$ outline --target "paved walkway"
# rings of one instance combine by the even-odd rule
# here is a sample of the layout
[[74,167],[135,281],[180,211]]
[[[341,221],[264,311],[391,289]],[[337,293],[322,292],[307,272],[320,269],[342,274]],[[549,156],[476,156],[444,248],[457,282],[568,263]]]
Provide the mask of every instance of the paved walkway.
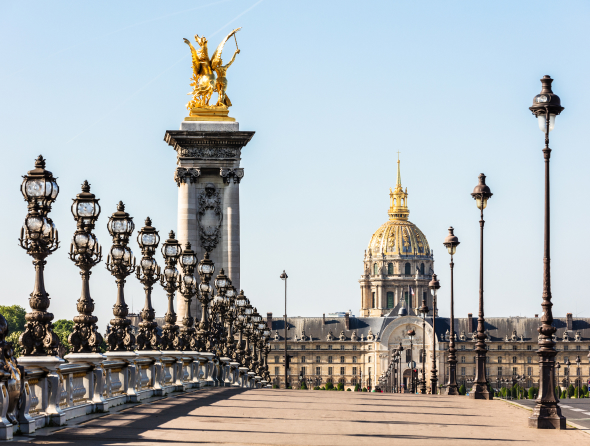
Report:
[[101,445],[131,445],[168,444],[183,445],[206,444],[239,445],[433,445],[472,446],[476,439],[487,445],[543,444],[577,446],[590,444],[590,435],[574,429],[563,431],[539,431],[526,427],[529,411],[501,401],[474,401],[464,397],[376,394],[345,392],[286,390],[247,390],[223,388],[211,388],[159,400],[146,404],[132,405],[118,413],[103,416],[47,434],[41,431],[34,438],[18,437],[14,439],[35,444],[96,446]]

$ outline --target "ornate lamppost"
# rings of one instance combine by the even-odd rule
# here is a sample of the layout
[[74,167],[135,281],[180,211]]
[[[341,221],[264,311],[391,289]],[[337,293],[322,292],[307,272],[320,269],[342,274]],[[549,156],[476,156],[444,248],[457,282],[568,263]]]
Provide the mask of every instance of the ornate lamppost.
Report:
[[542,298],[543,315],[541,319],[542,325],[538,328],[539,334],[538,344],[539,366],[539,392],[533,414],[529,419],[529,427],[548,429],[566,429],[566,418],[562,415],[555,392],[554,372],[556,351],[553,336],[556,330],[552,325],[553,320],[551,296],[550,269],[550,201],[549,166],[551,149],[549,147],[549,132],[554,128],[556,116],[563,112],[559,97],[552,92],[551,85],[553,81],[549,76],[545,76],[541,79],[542,91],[533,98],[533,106],[528,109],[537,117],[540,129],[545,133],[545,145],[543,152],[545,162],[544,249],[543,293]]
[[453,258],[457,247],[460,243],[458,239],[454,234],[454,227],[449,227],[449,235],[445,238],[444,245],[451,256],[450,268],[451,274],[450,284],[451,294],[450,335],[450,339],[448,359],[449,367],[449,381],[447,387],[447,395],[459,395],[456,377],[456,358],[454,322],[454,307],[453,274],[454,265]]
[[200,342],[200,350],[204,349],[208,351],[212,348],[209,330],[209,322],[208,308],[212,298],[212,288],[209,283],[215,271],[214,263],[209,258],[209,253],[206,251],[203,258],[199,263],[197,268],[200,279],[198,298],[202,304],[202,317],[199,325],[198,334]]
[[[32,312],[25,314],[26,325],[25,330],[19,338],[19,343],[22,347],[24,356],[35,356],[56,355],[59,344],[59,339],[52,329],[53,314],[46,311],[50,304],[50,299],[44,285],[44,267],[46,263],[46,257],[59,248],[58,232],[48,214],[59,192],[59,188],[52,173],[45,169],[45,161],[41,155],[35,160],[35,168],[25,175],[21,187],[21,191],[28,204],[28,213],[19,240],[20,245],[33,259],[33,264],[35,268],[35,283],[33,291],[30,295],[29,302]],[[21,363],[27,362],[19,359]]]
[[577,398],[581,398],[580,391],[580,367],[581,359],[579,355],[578,354],[575,361],[577,366],[576,380],[577,394]]
[[571,363],[568,358],[564,363],[565,367],[566,365],[566,371],[565,369],[567,377],[566,386],[566,394],[568,399],[571,398],[569,393],[570,379],[570,367]]
[[[556,362],[555,368],[557,372],[557,384],[556,389],[558,385],[559,387],[560,395],[558,396],[561,396],[561,383],[559,377],[560,370],[561,366],[559,362]],[[589,354],[590,356],[590,353]]]
[[423,322],[422,323],[423,334],[422,338],[422,346],[421,361],[422,369],[421,373],[420,386],[419,390],[421,394],[426,394],[427,389],[426,386],[425,363],[425,319],[427,314],[429,310],[428,306],[426,304],[426,300],[423,295],[422,305],[419,309],[419,311],[422,315]]
[[214,282],[214,285],[217,291],[217,295],[214,300],[214,306],[216,307],[216,311],[220,317],[220,331],[218,340],[220,348],[220,355],[225,357],[228,352],[227,348],[225,332],[226,326],[226,320],[227,312],[229,309],[230,304],[229,299],[226,294],[230,285],[230,280],[225,274],[222,267]]
[[169,238],[162,244],[162,254],[164,258],[166,266],[160,280],[161,285],[167,293],[168,303],[167,311],[165,315],[165,324],[162,329],[162,337],[161,339],[162,349],[167,351],[178,350],[182,347],[181,343],[182,341],[179,335],[179,329],[176,323],[177,317],[174,308],[174,296],[176,291],[180,285],[180,275],[176,265],[183,252],[179,243],[175,238],[174,230],[169,232]]
[[128,307],[125,302],[124,293],[125,278],[134,272],[136,267],[136,261],[131,250],[127,245],[135,226],[129,214],[125,212],[125,206],[121,200],[117,207],[117,211],[110,216],[107,228],[113,239],[113,243],[106,264],[107,270],[116,278],[117,288],[117,299],[113,309],[114,318],[110,322],[111,326],[106,336],[107,350],[111,352],[126,351],[133,351],[135,347],[135,337],[131,330],[131,321],[126,318],[128,314]]
[[433,274],[432,279],[429,283],[429,287],[431,291],[433,298],[433,334],[432,339],[433,357],[431,371],[431,394],[436,396],[438,387],[436,352],[436,335],[435,324],[436,320],[437,298],[437,293],[440,288],[440,283],[437,278],[437,274]]
[[414,367],[415,363],[413,360],[413,338],[415,335],[415,331],[414,329],[410,329],[406,332],[410,339],[410,356],[411,376],[411,393],[415,393],[416,391],[414,384]]
[[234,334],[234,324],[237,318],[238,307],[236,304],[236,292],[235,288],[231,284],[231,280],[228,279],[229,285],[226,291],[226,297],[228,300],[228,309],[226,314],[227,326],[227,336],[226,340],[227,354],[231,359],[236,360],[236,354]]
[[398,358],[399,362],[398,368],[398,372],[399,386],[398,384],[399,393],[405,393],[401,390],[403,389],[402,382],[403,384],[403,376],[401,364],[402,362],[402,353],[404,349],[401,342],[399,343],[398,350],[399,354]]
[[192,299],[196,296],[197,290],[197,283],[194,272],[197,262],[197,255],[191,248],[190,242],[187,242],[180,258],[180,263],[183,273],[180,283],[180,292],[184,298],[185,306],[185,313],[182,320],[182,326],[180,329],[180,336],[182,339],[182,346],[183,350],[197,350],[197,341],[195,337],[194,319],[191,314],[191,309]]
[[140,266],[136,271],[136,278],[144,285],[145,297],[145,302],[144,307],[140,314],[143,321],[139,323],[139,327],[137,339],[137,346],[138,350],[158,350],[161,340],[157,328],[157,323],[154,321],[155,317],[155,312],[152,305],[152,300],[151,296],[154,284],[160,280],[161,276],[160,268],[153,256],[154,256],[160,241],[160,237],[157,230],[153,227],[151,219],[148,216],[145,221],[145,225],[138,233],[137,240],[143,255],[140,262]]
[[482,172],[479,176],[479,183],[474,189],[471,195],[476,201],[477,206],[481,213],[480,224],[480,272],[479,295],[479,312],[478,317],[477,340],[475,347],[477,358],[476,374],[473,387],[468,396],[473,399],[492,399],[493,395],[489,392],[487,384],[486,367],[486,357],[487,351],[485,342],[486,336],[485,332],[483,278],[483,250],[484,244],[483,240],[484,228],[483,210],[486,208],[488,199],[493,195],[485,182],[486,177]]
[[73,320],[75,324],[72,333],[68,336],[68,341],[72,348],[73,353],[97,353],[103,340],[96,325],[98,318],[92,314],[94,310],[94,302],[90,294],[89,286],[90,270],[102,260],[102,249],[92,231],[95,227],[95,223],[100,213],[100,206],[94,194],[90,193],[90,184],[85,180],[82,186],[82,192],[77,195],[72,204],[71,210],[78,227],[71,242],[69,255],[71,260],[79,267],[82,280],[82,290],[81,295],[77,302],[77,309],[79,313]]

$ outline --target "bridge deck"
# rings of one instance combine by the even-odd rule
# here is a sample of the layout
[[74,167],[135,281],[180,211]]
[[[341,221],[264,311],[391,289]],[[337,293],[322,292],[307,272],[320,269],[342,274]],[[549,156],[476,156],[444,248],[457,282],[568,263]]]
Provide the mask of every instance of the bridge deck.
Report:
[[574,429],[564,431],[540,431],[527,428],[527,418],[531,412],[500,401],[473,401],[463,397],[375,394],[344,392],[282,390],[246,390],[226,388],[206,388],[198,391],[166,398],[146,404],[131,405],[124,410],[51,432],[42,429],[32,437],[15,437],[15,441],[27,441],[31,444],[110,445],[183,444],[264,445],[392,445],[473,445],[475,439],[485,440],[485,445],[531,443],[575,446],[589,444],[590,436]]

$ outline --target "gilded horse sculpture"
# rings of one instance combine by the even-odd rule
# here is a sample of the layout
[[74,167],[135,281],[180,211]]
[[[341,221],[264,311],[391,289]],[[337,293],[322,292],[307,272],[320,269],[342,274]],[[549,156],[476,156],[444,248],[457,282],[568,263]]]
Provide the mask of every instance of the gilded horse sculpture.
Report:
[[[184,41],[190,48],[192,56],[193,75],[191,79],[191,86],[193,90],[190,94],[192,98],[187,105],[187,109],[191,110],[198,109],[221,109],[225,110],[232,105],[226,93],[227,87],[227,82],[226,73],[228,69],[234,62],[236,56],[241,51],[237,48],[228,64],[224,66],[221,57],[224,46],[228,39],[242,28],[237,28],[227,35],[219,45],[213,54],[209,59],[208,50],[208,42],[206,38],[195,35],[195,40],[200,48],[198,51],[186,37]],[[215,106],[210,106],[209,103],[212,95],[216,90],[219,97]]]

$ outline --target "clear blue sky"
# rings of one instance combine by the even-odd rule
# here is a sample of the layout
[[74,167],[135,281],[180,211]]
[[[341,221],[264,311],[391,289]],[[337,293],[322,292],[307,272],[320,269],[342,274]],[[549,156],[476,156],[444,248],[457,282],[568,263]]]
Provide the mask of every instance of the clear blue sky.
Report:
[[[243,26],[237,40],[242,51],[229,72],[229,95],[235,105],[231,111],[243,129],[257,132],[243,152],[244,178],[241,185],[242,286],[261,313],[282,314],[282,269],[290,275],[290,315],[313,315],[351,308],[358,315],[363,252],[373,232],[387,219],[388,190],[395,182],[396,151],[401,151],[403,184],[409,191],[410,219],[425,233],[435,254],[435,269],[441,279],[440,311],[448,316],[449,258],[441,243],[452,224],[461,242],[455,259],[456,314],[477,313],[479,215],[470,194],[483,171],[494,194],[486,211],[486,311],[489,316],[541,314],[543,215],[543,136],[528,109],[545,73],[555,78],[554,89],[565,107],[552,134],[552,276],[555,315],[589,315],[586,280],[589,213],[584,191],[589,154],[587,136],[589,17],[590,3],[583,1],[408,2],[392,1],[140,1],[118,2],[0,2],[0,129],[3,159],[0,177],[2,200],[0,274],[0,304],[18,303],[28,308],[27,298],[33,287],[33,266],[16,241],[27,210],[19,191],[21,175],[33,167],[33,159],[42,152],[62,187],[52,215],[64,245],[48,259],[46,283],[56,318],[73,318],[81,287],[78,271],[66,254],[75,226],[69,207],[83,180],[88,179],[104,207],[96,232],[106,252],[111,244],[105,225],[118,200],[123,200],[139,228],[148,214],[163,236],[176,227],[177,187],[173,180],[176,153],[162,141],[166,129],[177,129],[185,116],[191,72],[189,52],[182,39],[205,34],[215,45],[232,28]],[[91,287],[101,330],[111,317],[117,287],[102,263],[93,270]],[[143,289],[134,277],[127,278],[127,299],[137,312],[143,304]],[[157,287],[153,302],[159,316],[165,312],[165,294]]]

